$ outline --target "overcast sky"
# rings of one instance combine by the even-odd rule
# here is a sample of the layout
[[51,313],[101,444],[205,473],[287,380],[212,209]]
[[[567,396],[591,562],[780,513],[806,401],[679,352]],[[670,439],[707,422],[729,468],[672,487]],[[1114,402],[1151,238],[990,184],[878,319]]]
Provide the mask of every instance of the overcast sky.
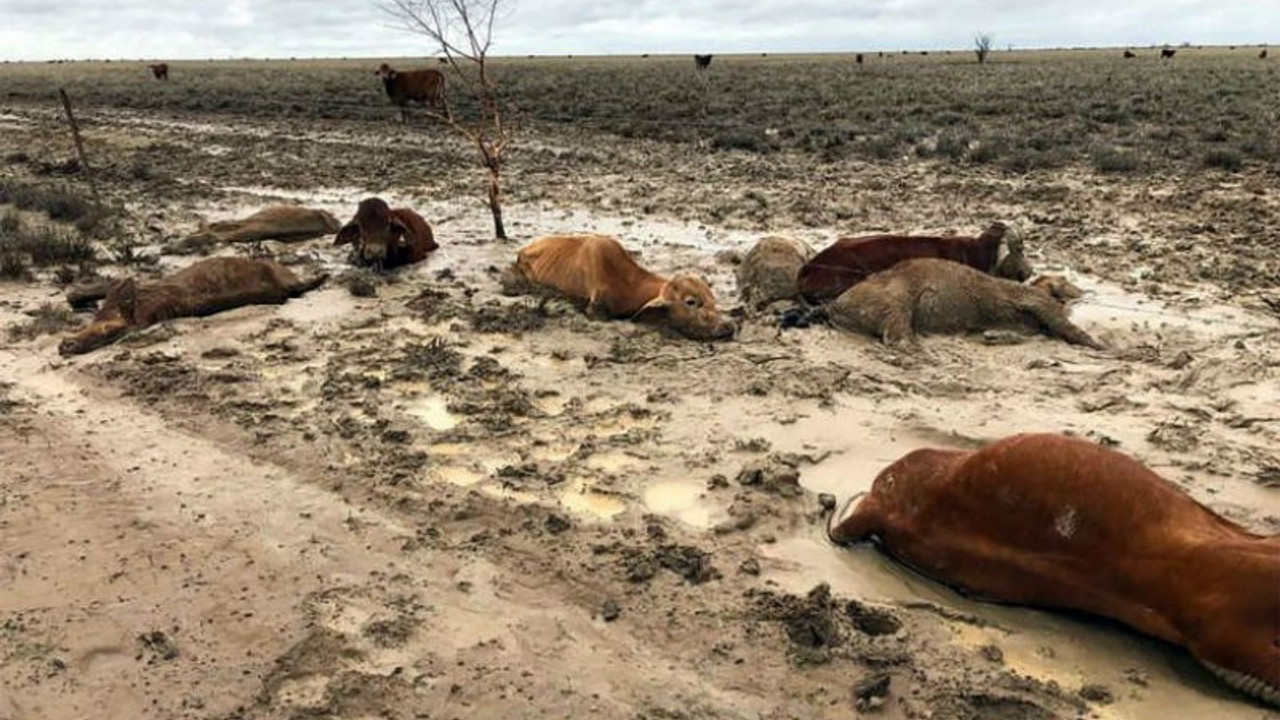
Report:
[[[496,28],[493,54],[567,54],[735,52],[803,52],[920,49],[969,49],[977,33],[991,34],[995,47],[1145,46],[1152,44],[1250,44],[1280,41],[1280,0],[826,0],[515,0]],[[392,28],[392,21],[370,0],[0,0],[0,59],[107,58],[337,57],[430,55],[436,52],[422,37]]]

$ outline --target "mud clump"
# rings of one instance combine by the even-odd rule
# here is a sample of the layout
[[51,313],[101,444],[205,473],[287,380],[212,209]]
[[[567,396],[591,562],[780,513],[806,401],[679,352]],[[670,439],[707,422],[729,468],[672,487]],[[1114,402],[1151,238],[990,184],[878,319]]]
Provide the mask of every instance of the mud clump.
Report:
[[338,278],[338,283],[347,289],[352,296],[366,298],[376,297],[378,293],[378,288],[381,283],[377,275],[367,268],[359,268],[345,273]]
[[518,336],[526,332],[539,330],[545,326],[548,316],[542,304],[516,303],[504,304],[494,302],[475,309],[469,317],[470,326],[476,331],[483,333],[506,333]]
[[644,583],[653,579],[657,574],[659,569],[666,569],[678,575],[690,584],[698,585],[723,576],[712,564],[710,554],[695,547],[675,544],[665,544],[652,551],[648,551],[638,548],[627,548],[623,550],[622,567],[625,578],[632,583]]
[[774,454],[762,460],[754,461],[745,464],[737,475],[736,480],[740,485],[788,498],[798,497],[804,492],[799,484],[800,474],[798,467],[799,460],[788,455]]
[[829,585],[824,583],[816,586],[803,598],[795,595],[754,591],[754,614],[757,619],[781,623],[790,643],[790,653],[794,662],[799,665],[827,663],[832,659],[832,650],[845,644],[846,636],[840,627],[840,614],[837,603],[832,597]]
[[850,600],[845,607],[845,613],[855,629],[867,635],[873,636],[890,635],[897,633],[902,627],[902,623],[896,616],[886,611],[865,605],[855,600]]
[[163,631],[155,630],[138,636],[139,652],[136,659],[142,660],[143,656],[147,657],[147,664],[151,665],[176,659],[180,654],[176,645]]

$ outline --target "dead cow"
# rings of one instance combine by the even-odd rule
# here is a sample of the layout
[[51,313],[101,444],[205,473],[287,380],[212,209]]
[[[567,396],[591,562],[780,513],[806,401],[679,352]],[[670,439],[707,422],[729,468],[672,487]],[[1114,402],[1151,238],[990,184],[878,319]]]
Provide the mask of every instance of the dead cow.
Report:
[[434,113],[445,109],[446,75],[438,69],[426,69],[407,71],[396,71],[384,62],[375,72],[383,82],[386,93],[393,103],[400,108],[402,124],[407,122],[407,103],[417,102],[429,107]]
[[165,63],[150,64],[148,67],[152,73],[154,78],[158,80],[167,80],[168,78],[169,66]]
[[60,344],[59,351],[62,356],[85,353],[112,342],[131,329],[140,329],[172,318],[208,315],[247,305],[262,304],[279,304],[319,286],[327,277],[322,274],[304,282],[282,264],[268,260],[233,257],[218,257],[198,261],[189,267],[161,280],[140,283],[131,278],[117,281],[108,288],[102,307],[89,325]]
[[1280,536],[1259,536],[1214,513],[1130,457],[1085,440],[1052,434],[1024,434],[1006,438],[973,452],[921,448],[906,455],[879,473],[868,496],[850,501],[829,522],[829,537],[839,545],[874,540],[886,553],[923,574],[984,600],[1080,611],[1112,619],[1183,648],[1228,684],[1266,702],[1280,705]]
[[354,244],[353,257],[357,263],[371,266],[376,269],[391,268],[419,262],[438,247],[429,224],[416,212],[407,208],[392,209],[381,198],[371,197],[360,201],[354,218],[340,229],[336,235],[334,245]]
[[705,281],[695,275],[681,274],[667,279],[642,268],[614,237],[584,234],[542,237],[520,250],[513,271],[519,279],[535,285],[548,287],[577,300],[587,302],[588,312],[616,318],[633,318],[644,313],[662,314],[661,322],[688,337],[696,339],[724,339],[732,337],[736,330],[735,323],[719,314],[714,295]]
[[799,271],[814,254],[813,248],[801,240],[770,235],[759,240],[746,255],[737,269],[737,280],[740,297],[745,305],[757,309],[777,300],[789,300],[798,298],[797,279]]
[[194,245],[218,242],[237,243],[270,240],[291,241],[320,237],[337,231],[340,227],[337,219],[327,211],[291,205],[282,205],[265,208],[242,219],[216,222],[205,225],[196,233],[184,239],[183,244]]
[[871,335],[888,343],[915,342],[917,334],[970,332],[996,328],[1029,329],[1093,348],[1102,348],[1099,343],[1067,319],[1066,310],[1045,291],[1008,280],[992,277],[965,265],[947,260],[928,258],[902,262],[850,288],[828,306],[828,315],[832,324],[843,330]]
[[829,301],[872,274],[885,270],[902,261],[915,258],[941,258],[960,262],[990,274],[1019,281],[1025,280],[1032,274],[1024,255],[1023,242],[1016,232],[1004,223],[996,222],[977,237],[951,236],[919,236],[887,234],[842,238],[813,257],[801,270],[798,281],[801,294],[808,301],[815,304]]

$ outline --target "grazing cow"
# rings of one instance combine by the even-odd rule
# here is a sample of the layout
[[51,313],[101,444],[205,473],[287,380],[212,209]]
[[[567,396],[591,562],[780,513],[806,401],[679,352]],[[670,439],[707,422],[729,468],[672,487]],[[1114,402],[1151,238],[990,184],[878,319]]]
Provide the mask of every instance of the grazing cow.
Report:
[[79,332],[60,342],[59,351],[62,356],[85,353],[114,341],[130,329],[146,327],[172,318],[208,315],[247,305],[262,304],[279,304],[319,286],[328,276],[321,274],[309,280],[302,281],[289,269],[275,261],[235,257],[217,257],[202,260],[164,279],[139,283],[130,278],[114,282],[105,293],[105,300],[91,323]]
[[1126,49],[1123,54],[1124,59],[1130,59],[1138,57],[1135,53],[1128,49]]
[[386,92],[391,101],[400,108],[402,123],[407,123],[407,106],[409,102],[417,102],[429,107],[434,113],[446,108],[445,100],[446,80],[444,73],[436,69],[427,69],[407,71],[396,71],[384,62],[375,73],[381,78]]
[[997,328],[1028,329],[1060,338],[1070,343],[1101,349],[1099,343],[1068,320],[1065,309],[1045,291],[1008,280],[990,276],[964,264],[936,258],[922,258],[902,262],[848,289],[827,307],[830,322],[840,329],[869,335],[890,344],[915,342],[917,334],[966,332]]
[[1267,49],[1263,48],[1259,53],[1258,57],[1261,59],[1266,59],[1267,57]]
[[814,250],[806,243],[798,239],[770,236],[759,240],[744,257],[736,272],[739,294],[744,304],[753,309],[758,309],[774,301],[798,299],[799,295],[796,281],[799,271],[814,254]]
[[849,501],[827,526],[831,540],[844,545],[874,539],[884,552],[928,576],[984,600],[1080,611],[1109,618],[1184,648],[1218,677],[1256,698],[1280,705],[1280,536],[1261,537],[1214,513],[1132,458],[1088,441],[1054,434],[1018,434],[974,451],[922,449],[909,453],[883,470],[861,502]]
[[352,255],[355,263],[372,266],[376,269],[391,268],[419,262],[438,247],[429,224],[416,212],[407,208],[392,209],[381,198],[371,197],[360,201],[354,218],[340,229],[335,238],[334,246],[354,244]]
[[165,63],[159,63],[155,64],[152,64],[148,66],[152,73],[154,78],[158,80],[167,80],[168,78],[169,66]]
[[709,54],[702,55],[698,54],[694,54],[695,65],[698,70],[704,70],[708,69],[712,61],[713,55]]
[[976,238],[956,236],[913,236],[888,234],[842,238],[816,255],[801,270],[798,281],[801,294],[808,301],[815,304],[828,301],[872,274],[889,268],[901,261],[914,258],[931,257],[943,258],[966,264],[990,274],[1023,282],[1030,276],[1030,268],[1024,256],[1022,240],[1013,229],[997,221]]
[[1177,50],[1169,48],[1165,48],[1161,50],[1161,59],[1169,59],[1173,58],[1176,51]]
[[515,277],[531,285],[546,287],[585,303],[589,314],[618,318],[633,318],[650,312],[661,313],[659,322],[693,339],[729,339],[736,333],[735,323],[718,312],[715,297],[705,281],[694,275],[682,274],[666,278],[642,268],[615,238],[602,235],[565,235],[539,238],[519,251],[513,270]]
[[221,221],[203,225],[199,231],[183,239],[182,243],[187,246],[205,245],[217,242],[238,243],[271,240],[289,241],[310,239],[336,232],[340,225],[335,217],[327,211],[291,205],[270,206],[239,220]]

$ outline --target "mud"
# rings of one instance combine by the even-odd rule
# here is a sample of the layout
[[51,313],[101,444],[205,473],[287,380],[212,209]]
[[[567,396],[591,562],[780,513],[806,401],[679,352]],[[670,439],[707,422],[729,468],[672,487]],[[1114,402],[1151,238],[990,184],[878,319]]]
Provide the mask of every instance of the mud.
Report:
[[[1101,621],[971,602],[894,564],[870,548],[836,549],[824,541],[822,493],[847,498],[903,453],[924,445],[968,448],[1017,431],[1070,432],[1122,447],[1211,507],[1259,532],[1278,532],[1280,318],[1261,302],[1251,246],[1181,245],[1180,233],[1210,201],[1218,228],[1256,226],[1258,214],[1237,198],[1275,205],[1275,185],[1247,180],[1238,188],[1186,177],[1193,191],[1156,176],[1092,183],[1085,169],[1045,178],[988,178],[945,183],[920,162],[892,163],[854,174],[847,192],[876,208],[873,228],[798,209],[812,180],[805,155],[709,155],[647,142],[534,129],[538,149],[513,157],[507,220],[516,242],[494,242],[463,147],[447,137],[384,126],[97,113],[85,113],[105,168],[100,181],[163,271],[195,260],[170,246],[206,220],[240,216],[285,198],[348,218],[361,196],[411,202],[435,228],[441,248],[422,263],[364,280],[377,294],[331,285],[277,307],[260,306],[163,323],[96,354],[59,360],[56,334],[9,339],[0,349],[0,522],[7,546],[0,570],[0,717],[272,718],[495,717],[518,712],[558,717],[843,718],[862,712],[889,718],[1280,718],[1230,691],[1180,652]],[[906,353],[820,326],[782,331],[774,314],[740,318],[740,335],[728,344],[687,341],[639,324],[591,319],[566,301],[505,295],[500,277],[524,239],[566,231],[619,233],[655,272],[685,268],[705,276],[726,309],[737,305],[734,271],[716,252],[745,253],[761,234],[786,234],[818,246],[855,231],[937,232],[982,223],[995,196],[1025,198],[1028,252],[1036,270],[1062,273],[1083,290],[1071,318],[1109,348],[1099,354],[1036,337],[1014,345],[986,345],[980,337],[929,337]],[[47,129],[43,108],[7,106],[0,156],[65,157],[67,140]],[[59,293],[51,278],[1,286],[0,324],[6,331]],[[350,270],[345,253],[322,240],[261,246],[337,273]],[[413,160],[373,173],[376,142],[401,144]],[[177,182],[156,185],[112,170],[142,159]],[[766,213],[720,207],[765,187],[773,198]],[[27,178],[26,163],[9,163],[0,172]],[[359,177],[381,177],[382,187],[349,187]],[[252,248],[217,246],[213,254],[251,254]]]

